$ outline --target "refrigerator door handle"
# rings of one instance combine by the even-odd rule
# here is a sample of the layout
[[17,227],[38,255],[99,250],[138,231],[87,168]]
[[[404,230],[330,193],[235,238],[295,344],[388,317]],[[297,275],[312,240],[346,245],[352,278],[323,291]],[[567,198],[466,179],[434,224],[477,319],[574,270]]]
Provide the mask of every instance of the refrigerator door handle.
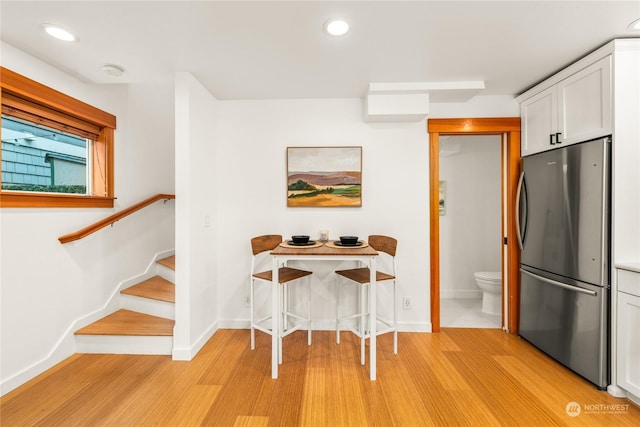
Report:
[[536,279],[555,286],[592,296],[597,296],[597,293],[594,291],[570,285],[553,280],[546,278],[540,276],[527,271],[521,268],[520,272]]
[[[522,171],[519,178],[517,187],[516,200],[516,211],[515,215],[516,225],[516,230],[518,243],[521,251],[524,249],[523,244],[523,233],[521,229],[520,216],[520,204],[522,193],[522,189],[524,185],[524,171]],[[525,205],[525,215],[527,209],[528,211],[528,206]]]

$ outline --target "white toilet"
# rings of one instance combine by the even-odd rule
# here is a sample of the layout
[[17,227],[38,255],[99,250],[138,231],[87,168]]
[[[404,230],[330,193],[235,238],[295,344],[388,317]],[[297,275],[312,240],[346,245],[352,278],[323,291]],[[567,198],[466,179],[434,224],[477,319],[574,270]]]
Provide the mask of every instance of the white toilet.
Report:
[[483,292],[482,311],[484,313],[495,315],[501,315],[501,303],[502,281],[502,272],[475,272],[474,276],[478,285]]

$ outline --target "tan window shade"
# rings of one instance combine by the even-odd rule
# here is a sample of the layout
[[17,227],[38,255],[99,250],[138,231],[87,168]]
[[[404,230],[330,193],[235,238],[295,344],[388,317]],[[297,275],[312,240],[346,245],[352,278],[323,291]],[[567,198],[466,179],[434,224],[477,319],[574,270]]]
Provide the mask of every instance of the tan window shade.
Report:
[[93,140],[97,139],[100,132],[101,127],[57,111],[18,97],[6,92],[2,96],[2,112],[3,114],[46,126],[58,130]]

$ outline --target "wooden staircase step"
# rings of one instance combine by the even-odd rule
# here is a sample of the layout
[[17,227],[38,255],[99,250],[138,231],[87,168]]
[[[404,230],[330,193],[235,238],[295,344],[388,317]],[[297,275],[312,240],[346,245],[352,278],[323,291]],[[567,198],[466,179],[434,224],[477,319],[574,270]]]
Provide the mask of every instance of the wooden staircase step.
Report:
[[115,312],[75,332],[76,335],[125,335],[148,336],[172,336],[175,322],[176,321],[159,317],[144,314],[128,310],[123,309]]
[[175,303],[175,285],[167,280],[159,276],[155,276],[140,283],[123,290],[120,292],[123,294],[173,303]]
[[175,271],[175,255],[169,257],[158,260],[157,263],[162,265]]

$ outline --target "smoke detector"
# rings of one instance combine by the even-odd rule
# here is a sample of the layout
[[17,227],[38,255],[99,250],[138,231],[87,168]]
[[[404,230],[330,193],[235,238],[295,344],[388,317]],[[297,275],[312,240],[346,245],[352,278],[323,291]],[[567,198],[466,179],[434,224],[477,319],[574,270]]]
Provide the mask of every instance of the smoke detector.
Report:
[[111,64],[104,64],[101,69],[106,74],[112,77],[120,77],[124,72],[125,71],[123,67],[117,65]]

